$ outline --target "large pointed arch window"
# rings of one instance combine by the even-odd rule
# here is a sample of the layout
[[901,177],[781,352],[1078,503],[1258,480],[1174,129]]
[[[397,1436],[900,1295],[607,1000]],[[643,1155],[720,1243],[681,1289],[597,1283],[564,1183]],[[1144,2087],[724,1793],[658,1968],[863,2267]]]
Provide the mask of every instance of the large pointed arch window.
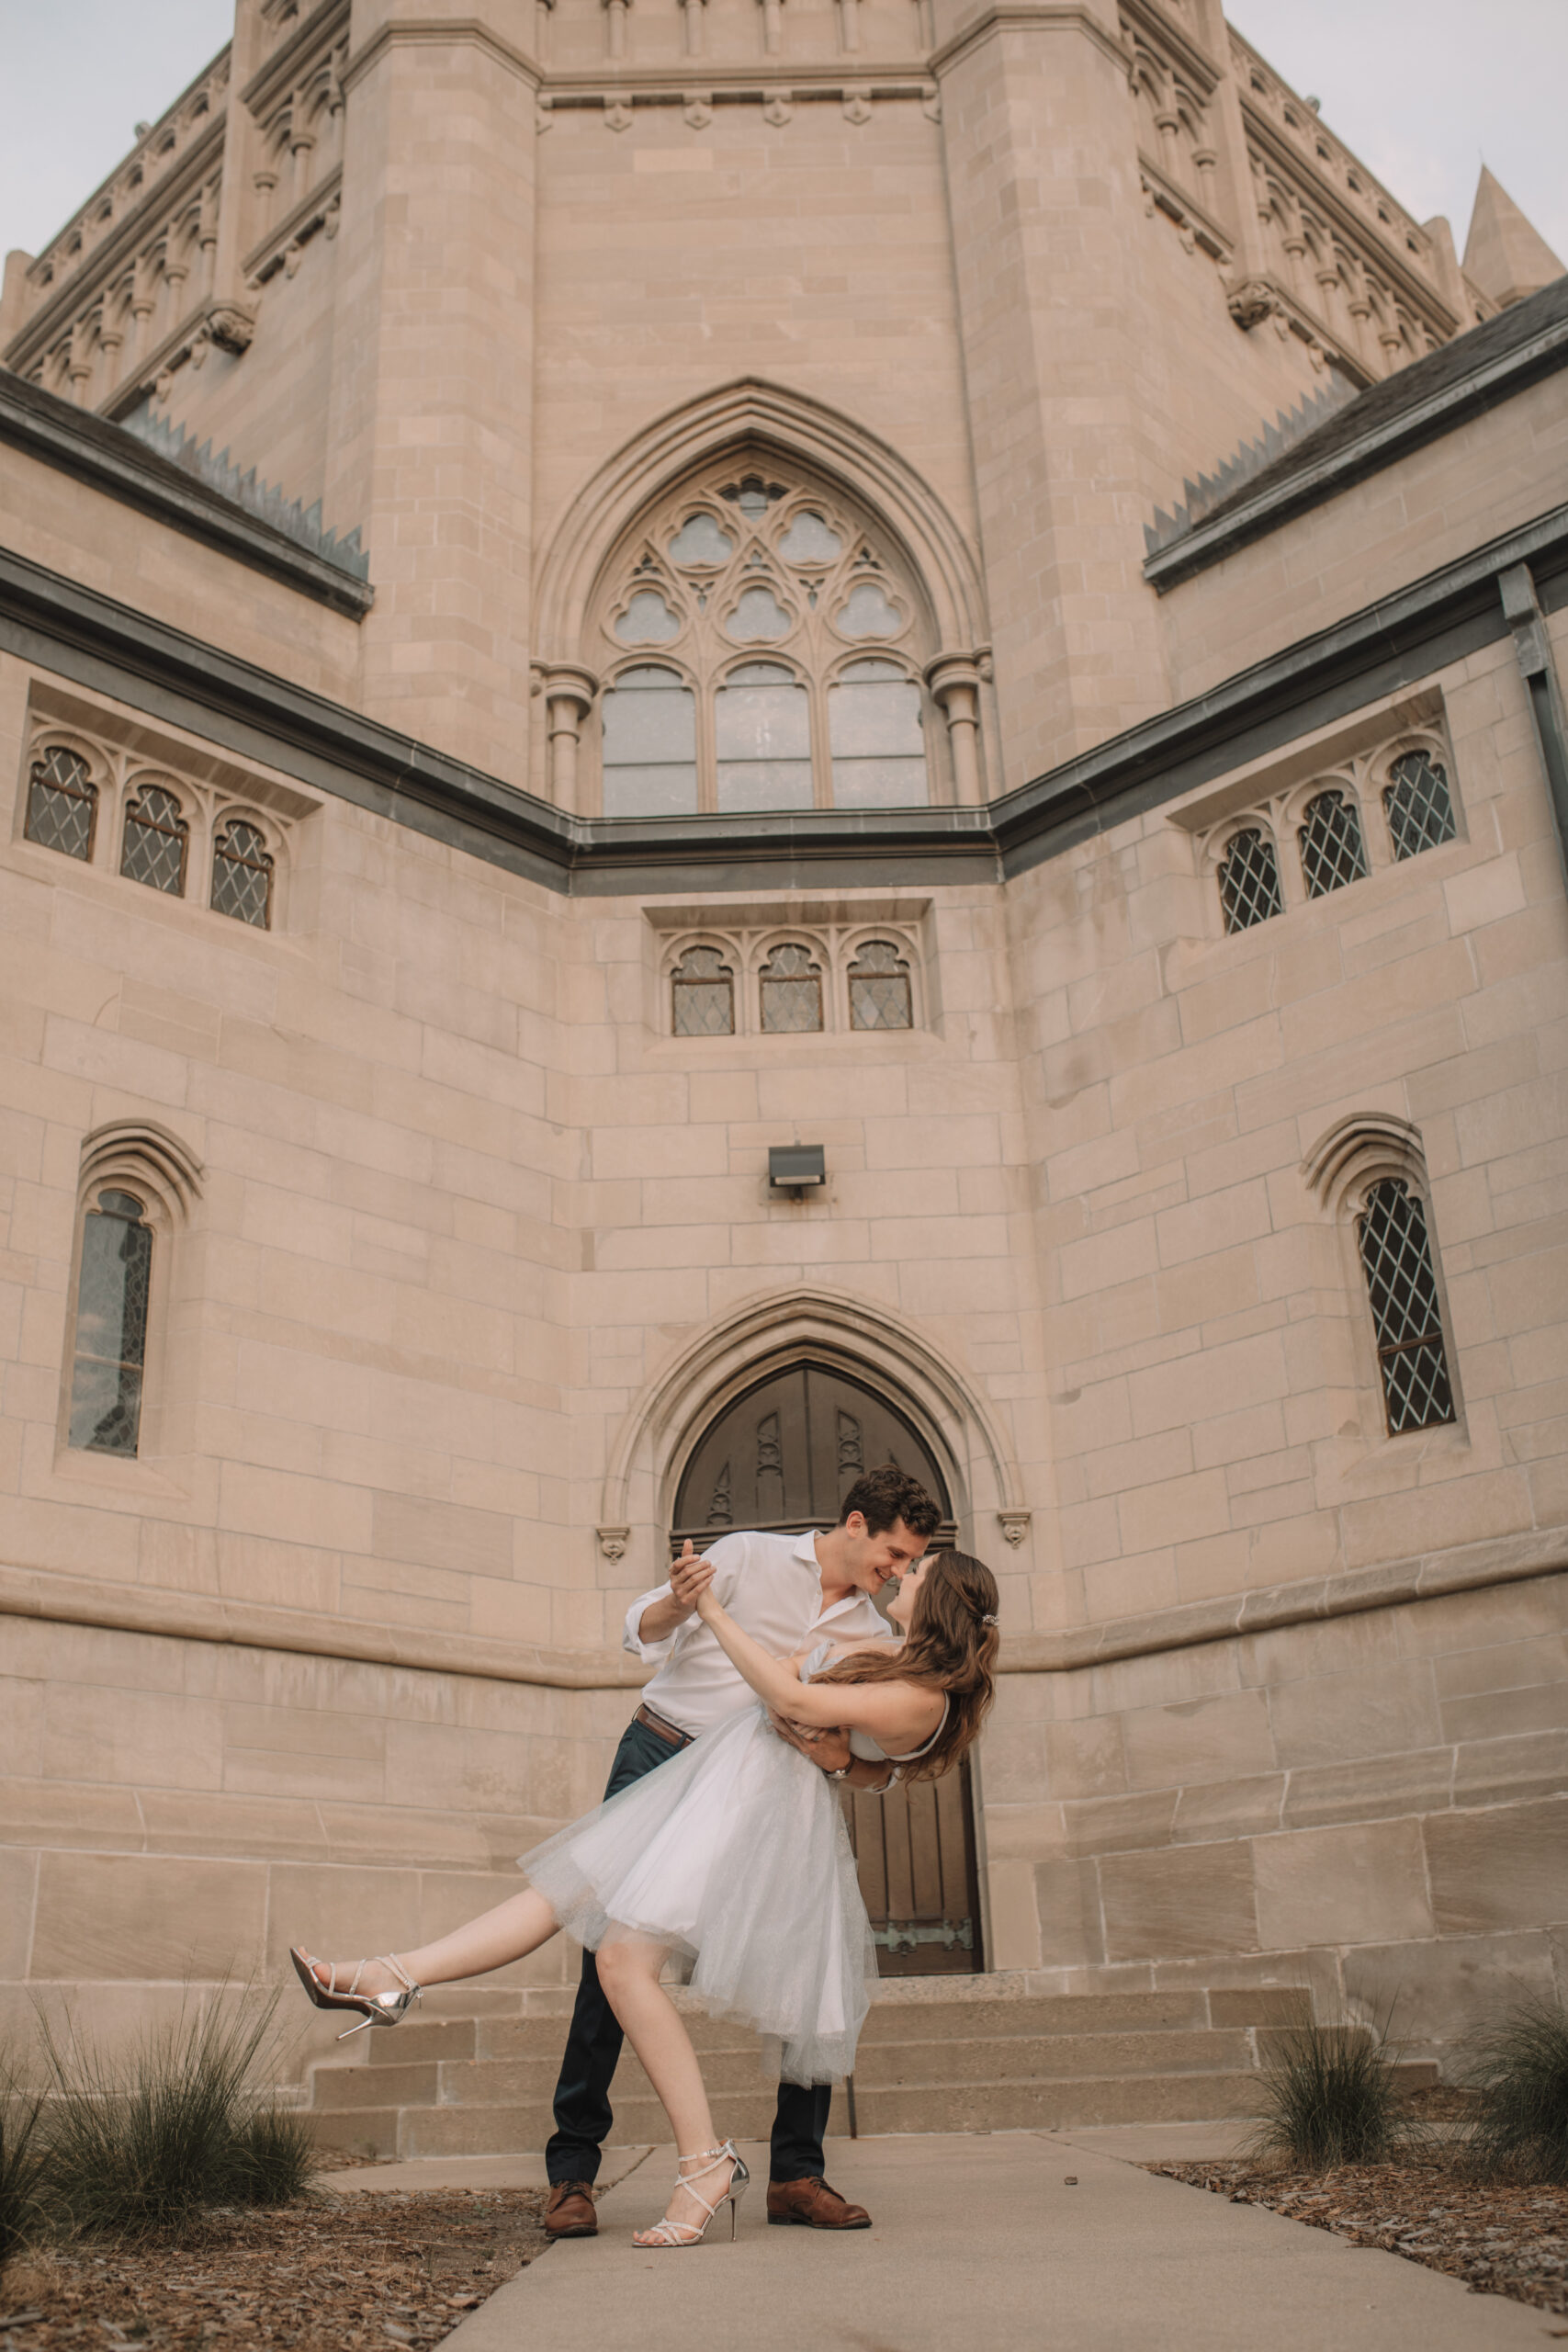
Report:
[[841,495],[797,477],[734,465],[711,469],[654,509],[617,553],[596,600],[597,661],[605,679],[601,725],[602,813],[610,818],[924,806],[942,789],[929,753],[944,730],[933,725],[924,669],[937,649],[926,595],[889,534]]

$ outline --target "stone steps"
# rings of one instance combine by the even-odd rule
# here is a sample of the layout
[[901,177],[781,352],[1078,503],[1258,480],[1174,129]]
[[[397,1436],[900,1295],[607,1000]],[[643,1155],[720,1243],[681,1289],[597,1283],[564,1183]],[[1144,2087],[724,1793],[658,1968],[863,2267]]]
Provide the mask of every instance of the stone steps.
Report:
[[[1208,2120],[1247,2112],[1255,2103],[1259,2067],[1268,2063],[1303,1997],[1291,1989],[1084,1996],[1040,1996],[1016,1977],[892,1981],[878,1993],[862,2036],[854,2085],[857,2130],[863,2134],[1066,2128],[1094,2124]],[[422,2019],[366,2037],[368,2048],[312,2068],[310,2110],[322,2146],[410,2158],[497,2154],[543,2147],[554,2126],[550,2103],[566,2030],[565,2016],[480,2014]],[[726,2132],[764,2139],[771,2129],[774,2099],[753,2036],[693,2010],[679,1995]],[[660,2142],[668,2129],[645,2074],[627,2050],[613,2086],[616,2143]],[[1429,2065],[1401,2068],[1413,2088],[1437,2076]],[[846,2103],[835,2108],[837,2129],[847,2127]]]

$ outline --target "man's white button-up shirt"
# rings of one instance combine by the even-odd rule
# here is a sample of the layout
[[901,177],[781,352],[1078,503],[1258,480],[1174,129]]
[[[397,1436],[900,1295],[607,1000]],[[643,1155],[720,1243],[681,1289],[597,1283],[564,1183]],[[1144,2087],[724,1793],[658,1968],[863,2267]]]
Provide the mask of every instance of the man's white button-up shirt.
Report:
[[[742,1629],[775,1657],[786,1657],[806,1646],[819,1631],[836,1641],[889,1639],[891,1630],[867,1594],[856,1591],[825,1607],[813,1533],[793,1536],[752,1531],[731,1533],[713,1544],[704,1556],[715,1568],[712,1591]],[[630,1654],[659,1667],[643,1693],[644,1702],[674,1725],[694,1736],[754,1700],[754,1694],[722,1649],[712,1631],[694,1614],[662,1643],[644,1643],[638,1631],[643,1613],[653,1604],[673,1597],[668,1581],[634,1600],[627,1613],[623,1645]]]

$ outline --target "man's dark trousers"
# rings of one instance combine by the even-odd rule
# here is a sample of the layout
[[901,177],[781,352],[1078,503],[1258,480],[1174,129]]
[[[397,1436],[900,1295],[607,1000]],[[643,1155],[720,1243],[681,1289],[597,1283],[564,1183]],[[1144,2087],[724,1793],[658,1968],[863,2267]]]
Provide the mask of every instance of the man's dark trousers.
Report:
[[[593,1953],[584,1951],[581,1981],[553,2104],[557,2128],[546,2150],[549,2182],[594,2181],[599,2168],[602,2146],[614,2123],[609,2091],[623,2044],[623,2031],[600,1985]],[[831,2098],[830,2086],[803,2086],[781,2083],[771,2148],[771,2178],[794,2180],[824,2175],[823,2143]],[[675,1751],[647,1725],[633,1720],[619,1744],[604,1794],[608,1799],[670,1759]]]

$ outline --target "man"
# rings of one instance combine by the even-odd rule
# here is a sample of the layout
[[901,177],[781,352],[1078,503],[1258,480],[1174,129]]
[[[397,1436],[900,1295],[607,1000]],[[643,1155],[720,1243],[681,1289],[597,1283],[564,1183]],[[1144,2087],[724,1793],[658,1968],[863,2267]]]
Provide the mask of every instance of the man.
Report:
[[[758,1532],[734,1532],[698,1557],[688,1541],[669,1582],[637,1598],[627,1613],[623,1646],[658,1668],[617,1750],[604,1794],[611,1797],[664,1762],[705,1730],[753,1702],[753,1694],[694,1610],[709,1583],[738,1623],[775,1656],[791,1656],[820,1634],[838,1641],[887,1638],[888,1627],[874,1605],[875,1594],[915,1566],[940,1521],[940,1509],[918,1482],[890,1464],[860,1478],[844,1497],[837,1526],[826,1532],[795,1537]],[[593,1955],[587,1951],[555,2098],[556,2130],[546,2152],[550,2191],[545,2226],[551,2238],[594,2235],[597,2218],[590,2191],[613,2119],[608,2092],[622,2044],[622,2031],[600,1987]],[[870,2227],[870,2214],[840,2198],[824,2180],[823,2143],[831,2086],[781,2084],[772,2140],[768,2221],[835,2230]],[[888,1768],[851,1758],[848,1740],[836,1731],[799,1737],[774,1717],[775,1726],[839,1784],[886,1790]]]

